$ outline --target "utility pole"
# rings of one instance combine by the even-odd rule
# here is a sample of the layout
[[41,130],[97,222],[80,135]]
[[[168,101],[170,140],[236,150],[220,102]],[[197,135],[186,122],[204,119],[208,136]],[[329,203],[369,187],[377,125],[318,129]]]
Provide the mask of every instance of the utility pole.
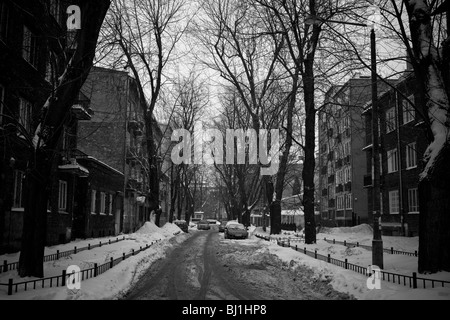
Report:
[[378,118],[377,89],[376,53],[375,34],[374,27],[372,29],[370,38],[371,42],[371,64],[372,94],[372,142],[373,146],[372,149],[373,153],[372,155],[373,175],[372,179],[373,183],[373,199],[372,203],[373,217],[373,230],[372,253],[372,265],[376,265],[381,269],[383,269],[383,244],[381,234],[380,196],[380,178],[379,155]]

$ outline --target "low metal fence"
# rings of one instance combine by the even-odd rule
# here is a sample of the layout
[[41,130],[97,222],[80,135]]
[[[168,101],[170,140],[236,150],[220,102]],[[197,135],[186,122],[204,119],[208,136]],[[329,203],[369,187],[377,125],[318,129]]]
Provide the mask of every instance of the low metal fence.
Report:
[[[68,278],[76,273],[67,274],[66,270],[62,270],[62,274],[58,276],[45,277],[43,278],[25,281],[14,282],[13,279],[9,279],[7,283],[0,283],[0,287],[7,287],[7,294],[11,295],[18,292],[21,288],[25,291],[33,289],[60,287],[65,286]],[[109,261],[99,265],[97,263],[93,263],[93,267],[81,270],[80,271],[81,281],[96,277],[112,268],[124,260],[139,253],[148,249],[152,245],[161,240],[157,240],[146,245],[145,247],[141,247],[137,250],[132,249],[129,253],[123,253],[122,256],[115,258],[111,257]],[[90,246],[92,249],[94,246]]]
[[[422,288],[435,288],[437,284],[443,287],[450,287],[450,281],[441,280],[418,277],[416,272],[413,272],[411,276],[394,273],[381,270],[380,275],[381,280],[390,282],[401,285],[408,286],[413,289],[421,287]],[[298,245],[290,245],[287,241],[281,240],[277,240],[277,245],[284,247],[289,247],[297,251],[314,258],[361,274],[369,276],[368,268],[355,264],[349,263],[347,259],[343,261],[338,259],[332,258],[330,254],[326,256],[317,253],[317,250],[313,251],[308,251],[305,246],[302,250]],[[271,240],[271,237],[258,234],[255,234],[256,237],[269,241]]]
[[[339,241],[335,239],[327,239],[326,236],[323,240],[333,244],[340,244],[349,247],[360,247],[371,251],[372,247],[368,245],[363,245],[358,242],[349,242],[345,240],[343,241]],[[393,254],[397,254],[411,256],[418,257],[418,251],[412,252],[408,252],[394,249],[393,247],[389,248],[382,248],[385,253]],[[295,238],[294,239],[290,238],[284,238],[278,237],[280,238],[274,238],[280,241],[291,242],[300,241],[304,241],[304,235],[299,234],[295,234]]]
[[[129,239],[124,236],[121,239],[117,237],[116,240],[111,241],[111,239],[102,243],[100,240],[99,243],[93,245],[89,244],[85,247],[77,248],[75,245],[74,249],[61,252],[58,249],[56,253],[45,255],[43,261],[45,262],[59,260],[60,258],[67,257],[71,255],[82,251],[89,250],[106,245],[108,245]],[[18,269],[19,263],[18,261],[10,263],[5,259],[0,267],[0,273]]]

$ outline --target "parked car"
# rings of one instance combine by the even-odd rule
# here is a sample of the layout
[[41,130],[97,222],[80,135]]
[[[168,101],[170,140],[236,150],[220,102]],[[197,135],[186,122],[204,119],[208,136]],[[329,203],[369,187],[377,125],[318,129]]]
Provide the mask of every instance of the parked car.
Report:
[[209,222],[206,220],[202,220],[198,222],[197,227],[198,230],[209,230],[211,228]]
[[184,220],[175,220],[173,223],[179,227],[180,229],[186,233],[188,233],[188,225],[186,221]]
[[240,238],[243,239],[247,239],[248,237],[248,232],[244,225],[239,223],[233,223],[228,225],[227,225],[224,231],[224,237],[225,239],[229,239],[233,238],[236,239]]
[[215,219],[207,219],[207,220],[210,224],[211,225],[218,225],[221,223],[219,222]]
[[221,222],[219,225],[218,231],[220,232],[224,232],[225,228],[226,222]]

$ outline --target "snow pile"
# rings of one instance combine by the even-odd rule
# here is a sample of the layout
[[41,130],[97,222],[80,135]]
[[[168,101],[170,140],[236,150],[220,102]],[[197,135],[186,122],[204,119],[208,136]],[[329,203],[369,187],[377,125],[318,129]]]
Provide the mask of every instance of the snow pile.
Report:
[[139,235],[150,236],[151,239],[157,240],[161,240],[163,239],[172,237],[182,231],[179,227],[172,223],[167,223],[161,228],[160,228],[150,221],[151,222],[146,222],[140,229],[135,232],[136,235]]
[[172,223],[166,223],[162,228],[163,231],[172,234],[170,235],[175,235],[181,233],[182,231],[178,226]]
[[[371,290],[367,287],[367,277],[360,274],[303,254],[302,250],[296,251],[291,248],[277,246],[277,242],[268,242],[260,239],[260,244],[269,248],[270,253],[275,254],[293,268],[304,266],[311,268],[320,279],[328,279],[335,290],[353,295],[356,299],[385,300],[403,299],[414,300],[421,299],[450,300],[450,286],[443,287],[435,284],[436,288],[432,289],[430,284],[426,289],[412,289],[406,285],[385,281],[381,281],[381,289]],[[372,264],[372,251],[361,247],[346,247],[341,244],[333,244],[323,240],[324,236],[330,240],[329,234],[338,241],[349,240],[354,243],[358,242],[362,244],[371,245],[372,237],[372,229],[366,224],[350,228],[323,228],[317,236],[317,244],[305,244],[301,241],[299,245],[300,249],[306,248],[310,252],[317,250],[318,254],[325,255],[330,254],[332,258],[342,260],[347,259],[351,263],[364,267]],[[384,271],[411,276],[413,272],[418,272],[418,257],[392,254],[385,253],[383,257],[384,261]],[[418,237],[410,238],[395,236],[383,236],[383,247],[412,252],[418,249]],[[433,274],[418,274],[419,277],[439,280],[450,281],[450,272],[440,272]],[[269,232],[259,231],[263,235],[268,236]],[[285,238],[291,235],[275,235]]]
[[140,229],[136,231],[133,235],[138,235],[143,236],[152,240],[161,240],[165,238],[165,236],[163,233],[163,231],[152,222],[146,222]]
[[[160,228],[152,222],[148,222],[133,234],[126,235],[126,240],[109,244],[104,238],[90,239],[62,245],[58,245],[46,250],[60,250],[64,248],[71,248],[75,245],[82,247],[102,241],[105,245],[82,251],[54,261],[48,261],[44,263],[44,273],[45,277],[60,276],[69,265],[76,265],[83,269],[93,267],[94,263],[101,264],[110,261],[110,258],[117,258],[134,250],[136,251],[148,244],[149,248],[130,257],[99,276],[81,282],[81,290],[76,292],[63,287],[57,287],[23,291],[23,288],[9,297],[6,293],[6,287],[0,285],[0,300],[62,299],[117,299],[140,279],[139,278],[156,260],[164,258],[168,249],[186,240],[190,235],[182,232],[177,226],[169,223]],[[7,283],[9,279],[13,279],[14,283],[35,278],[20,278],[15,269],[7,272],[0,273],[0,283]],[[173,234],[178,231],[177,235]]]
[[340,227],[330,228],[324,227],[320,229],[320,233],[329,234],[334,234],[353,233],[364,234],[368,234],[372,235],[373,234],[373,230],[371,226],[367,224],[362,224],[357,226],[351,227]]

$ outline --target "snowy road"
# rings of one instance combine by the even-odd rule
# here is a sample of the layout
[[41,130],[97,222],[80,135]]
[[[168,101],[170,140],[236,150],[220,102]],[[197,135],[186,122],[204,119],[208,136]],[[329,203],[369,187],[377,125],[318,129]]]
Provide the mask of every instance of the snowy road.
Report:
[[275,300],[348,299],[347,295],[334,290],[326,282],[317,280],[312,271],[302,267],[294,271],[274,255],[269,253],[263,242],[255,238],[244,240],[223,240],[223,233],[219,233],[214,229],[210,231],[190,231],[194,234],[184,242],[174,247],[165,259],[158,260],[147,270],[135,286],[125,295],[123,299],[176,300]]

